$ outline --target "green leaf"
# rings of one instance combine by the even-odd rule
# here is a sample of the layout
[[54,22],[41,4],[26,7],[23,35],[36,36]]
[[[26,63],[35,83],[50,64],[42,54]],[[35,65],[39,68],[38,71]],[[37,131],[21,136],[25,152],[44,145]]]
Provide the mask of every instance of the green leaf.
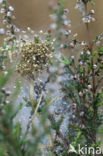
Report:
[[21,134],[21,124],[19,123],[18,122],[13,130],[12,134],[16,137],[19,138]]
[[70,89],[75,90],[75,86],[73,86],[73,85],[69,83],[68,85],[67,83],[67,85]]
[[20,103],[18,107],[19,110],[21,110],[23,106],[23,103]]
[[65,65],[68,65],[69,63],[68,59],[65,57],[64,58],[63,56],[62,61]]
[[89,0],[90,4],[93,5],[94,5],[94,4],[93,0]]
[[13,72],[12,70],[9,70],[7,75],[5,75],[2,73],[0,73],[0,89],[5,85],[11,76],[12,76]]

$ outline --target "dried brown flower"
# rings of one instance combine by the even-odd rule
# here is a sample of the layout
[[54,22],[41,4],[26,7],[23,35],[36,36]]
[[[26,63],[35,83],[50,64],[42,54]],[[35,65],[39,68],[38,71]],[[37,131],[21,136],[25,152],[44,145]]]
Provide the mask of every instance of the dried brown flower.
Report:
[[39,42],[31,41],[23,44],[23,46],[22,46],[20,51],[21,55],[21,58],[16,70],[23,76],[30,77],[28,78],[33,78],[36,72],[40,72],[48,66],[51,58],[52,58],[52,54],[53,48],[51,44],[47,44],[47,42],[45,41],[40,41],[39,39]]

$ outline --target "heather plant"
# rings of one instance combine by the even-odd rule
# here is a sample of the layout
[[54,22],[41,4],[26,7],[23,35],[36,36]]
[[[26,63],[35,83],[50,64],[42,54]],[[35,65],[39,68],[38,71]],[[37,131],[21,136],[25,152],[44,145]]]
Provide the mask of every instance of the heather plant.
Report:
[[[34,83],[35,78],[38,76],[34,77],[34,71],[38,74],[39,74],[39,70],[43,70],[44,66],[47,68],[49,64],[52,53],[53,47],[52,47],[50,39],[49,34],[46,34],[46,38],[45,41],[40,39],[37,35],[32,39],[34,40],[28,40],[28,43],[24,42],[24,38],[20,40],[16,38],[15,33],[15,32],[19,32],[19,29],[13,24],[12,23],[12,18],[14,18],[13,14],[12,16],[12,12],[15,9],[11,6],[9,6],[8,1],[2,0],[4,1],[0,1],[2,7],[1,10],[1,14],[3,14],[3,24],[6,25],[5,30],[4,28],[0,28],[0,35],[5,35],[4,44],[0,49],[0,55],[1,53],[0,62],[1,67],[0,80],[0,126],[0,155],[4,156],[15,155],[21,156],[25,155],[44,155],[45,153],[45,145],[43,148],[41,143],[45,137],[46,135],[50,133],[50,129],[48,124],[46,123],[47,118],[47,114],[49,99],[43,99],[42,91],[46,89],[45,88],[46,83],[48,83],[49,79],[49,77],[46,82],[45,82],[39,86]],[[20,95],[20,86],[19,82],[15,87],[14,92],[12,92],[6,89],[5,86],[9,79],[11,78],[15,71],[12,69],[7,68],[5,64],[5,57],[8,62],[8,57],[6,56],[9,56],[11,62],[13,62],[12,64],[16,64],[14,62],[13,60],[15,55],[20,57],[21,54],[21,59],[23,59],[23,63],[22,61],[18,64],[17,70],[23,76],[25,75],[28,79],[32,80],[30,91],[30,101],[29,99],[24,97],[25,102],[27,107],[32,107],[31,113],[29,119],[26,131],[23,133],[22,125],[18,122],[15,121],[16,116],[22,108],[23,106],[22,102],[21,101],[19,105],[16,109],[14,105],[14,104],[18,95],[19,93]],[[34,121],[36,116],[41,110],[42,108],[42,113],[40,114],[38,118],[39,118],[40,126],[42,129],[36,126],[35,127]],[[34,89],[35,88],[37,97],[35,100],[33,99]],[[29,64],[29,71],[27,71],[26,66],[28,62]],[[20,63],[23,65],[24,64],[24,68],[20,69]],[[45,104],[45,107],[41,108],[38,107],[43,103],[43,107]],[[28,51],[29,53],[28,58],[26,55]],[[6,70],[8,71],[1,71],[3,70],[7,69]],[[20,32],[25,34],[24,30],[23,32]],[[23,58],[23,54],[25,58],[24,60]],[[34,63],[32,62],[34,59]],[[33,30],[32,33],[34,34]],[[19,52],[21,51],[22,53]]]
[[[102,110],[102,102],[103,98],[102,85],[103,72],[102,71],[102,53],[103,49],[102,44],[103,34],[98,35],[94,40],[92,40],[91,35],[91,31],[89,25],[91,22],[95,22],[95,18],[94,17],[95,11],[93,10],[88,11],[88,3],[91,3],[91,5],[94,5],[93,1],[83,0],[77,0],[76,7],[80,12],[82,15],[82,22],[85,24],[87,33],[88,41],[89,42],[83,41],[79,41],[75,38],[75,34],[70,37],[70,30],[68,30],[68,27],[64,27],[65,24],[69,25],[71,21],[67,20],[67,17],[64,18],[67,9],[64,8],[64,1],[58,1],[58,2],[57,6],[52,8],[55,12],[52,16],[54,17],[55,15],[55,23],[51,24],[53,30],[55,24],[55,29],[57,29],[59,36],[59,41],[57,36],[57,42],[59,42],[58,48],[61,49],[61,48],[65,50],[70,49],[68,50],[74,49],[75,52],[77,46],[80,46],[81,51],[78,58],[74,56],[71,55],[69,58],[63,57],[61,59],[65,66],[64,69],[65,70],[64,75],[67,79],[61,83],[62,87],[62,91],[64,92],[64,96],[63,100],[65,100],[69,106],[70,111],[72,111],[72,116],[71,116],[69,121],[68,122],[68,131],[66,136],[61,138],[61,136],[58,136],[58,139],[62,140],[62,143],[55,140],[53,141],[56,142],[56,143],[54,147],[54,153],[56,153],[56,155],[72,155],[73,153],[68,153],[69,146],[71,149],[71,145],[73,145],[78,152],[78,144],[80,144],[83,148],[86,144],[89,147],[93,147],[95,148],[99,146],[100,146],[100,140],[98,141],[97,135],[100,130],[101,126],[103,123],[103,118],[101,108]],[[100,153],[91,152],[90,154],[86,153],[86,155],[102,155],[101,150]],[[76,155],[83,155],[83,152],[79,154],[74,153]],[[57,134],[59,130],[60,129],[58,129]],[[60,150],[55,150],[58,149]]]
[[13,22],[15,18],[15,16],[13,14],[14,10],[13,6],[9,5],[8,1],[6,0],[1,0],[0,3],[1,7],[0,11],[0,15],[2,16],[1,26],[3,27],[0,27],[0,36],[3,36],[4,38],[2,47],[0,49],[0,70],[5,70],[4,62],[7,57],[8,56],[10,60],[11,63],[12,61],[12,54],[14,50],[15,48],[16,50],[15,44],[16,36],[19,31],[20,31],[19,28],[16,27],[13,23]]
[[[45,137],[46,137],[51,134],[51,130],[49,125],[47,121],[48,111],[48,107],[51,103],[51,99],[47,98],[43,99],[43,96],[41,96],[41,92],[46,89],[45,88],[46,84],[50,80],[48,80],[39,86],[35,86],[37,97],[33,103],[34,104],[31,110],[31,113],[28,122],[28,124],[25,131],[23,129],[22,125],[18,122],[15,120],[16,116],[22,108],[23,107],[23,103],[21,102],[15,109],[15,105],[14,105],[18,95],[20,94],[20,91],[21,85],[19,81],[17,81],[16,86],[14,91],[12,93],[10,90],[6,89],[6,84],[11,77],[13,73],[13,71],[12,70],[8,70],[8,74],[5,75],[2,71],[0,77],[0,155],[5,156],[23,156],[27,156],[31,155],[36,156],[45,155],[47,151],[46,152],[46,148],[49,143],[49,139],[47,142],[48,144],[44,144]],[[27,107],[31,107],[31,100],[28,100],[28,98],[24,98]],[[35,125],[35,120],[36,116],[38,117],[39,121],[39,126]]]
[[[38,156],[43,155],[43,151],[45,153],[44,149],[46,148],[41,146],[43,145],[41,144],[40,143],[45,136],[49,133],[49,126],[46,125],[46,112],[45,114],[46,108],[43,110],[42,111],[43,115],[40,121],[41,125],[43,125],[44,130],[40,131],[40,129],[36,127],[32,127],[32,128],[29,132],[31,136],[29,139],[27,131],[23,134],[22,132],[22,128],[20,123],[14,123],[14,120],[16,115],[22,108],[22,103],[20,103],[20,104],[16,110],[15,110],[13,105],[13,101],[11,101],[7,102],[7,100],[3,100],[8,96],[10,96],[10,92],[8,91],[4,88],[1,89],[2,96],[1,101],[2,99],[2,104],[0,100],[0,155],[5,156],[25,156],[33,155]],[[13,95],[14,96],[15,96],[19,93],[18,91],[20,87],[20,85],[17,85],[17,88]]]

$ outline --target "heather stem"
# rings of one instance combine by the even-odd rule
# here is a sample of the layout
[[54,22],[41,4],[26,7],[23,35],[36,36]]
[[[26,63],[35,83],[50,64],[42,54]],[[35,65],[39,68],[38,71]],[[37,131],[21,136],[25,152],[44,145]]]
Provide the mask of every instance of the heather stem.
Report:
[[32,79],[30,79],[30,100],[33,110],[34,108],[34,84]]
[[[93,123],[94,127],[93,126],[94,130],[94,134],[93,132],[95,138],[94,139],[96,144],[96,116],[97,112],[96,108],[96,104],[94,103],[95,99],[96,88],[95,79],[95,73],[93,65],[94,65],[94,61],[92,57],[91,61],[92,73],[92,85],[93,91],[92,89],[93,98],[93,102],[94,116],[94,120],[93,118],[94,125]],[[89,25],[90,24],[86,23],[86,28],[88,35],[88,41],[89,49],[91,53],[91,57],[93,53],[93,45],[91,37],[91,33],[90,30]],[[85,10],[87,16],[87,2],[85,5]]]

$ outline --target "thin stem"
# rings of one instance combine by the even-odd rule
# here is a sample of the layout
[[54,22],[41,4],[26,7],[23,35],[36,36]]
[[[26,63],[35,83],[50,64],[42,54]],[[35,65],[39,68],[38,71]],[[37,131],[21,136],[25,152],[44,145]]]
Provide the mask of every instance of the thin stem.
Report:
[[[91,60],[92,74],[92,83],[93,91],[92,89],[93,98],[93,102],[94,116],[93,123],[94,121],[94,133],[93,133],[95,138],[94,139],[95,144],[96,142],[96,113],[97,115],[96,105],[94,101],[95,101],[96,86],[95,80],[95,78],[94,74],[95,76],[94,66],[93,68],[94,62],[93,57]],[[90,24],[86,23],[86,28],[88,35],[88,41],[89,49],[91,53],[91,57],[93,53],[93,45],[91,37],[91,33],[90,30],[89,25]],[[87,2],[85,5],[85,10],[87,16]]]
[[[90,24],[86,23],[86,27],[88,35],[88,39],[89,49],[91,53],[92,56],[93,53],[93,46],[91,36],[89,25]],[[93,91],[93,100],[95,97],[96,88],[95,85],[95,75],[94,77],[95,73],[93,65],[94,63],[93,57],[91,60],[92,70],[92,77]],[[87,4],[85,4],[85,11],[87,15]]]
[[33,115],[32,122],[32,126],[34,124],[34,120],[36,116],[38,110],[42,100],[43,95],[42,92],[38,103]]
[[32,79],[30,79],[30,100],[32,107],[33,110],[34,108],[34,96],[33,98],[34,94],[34,84]]

